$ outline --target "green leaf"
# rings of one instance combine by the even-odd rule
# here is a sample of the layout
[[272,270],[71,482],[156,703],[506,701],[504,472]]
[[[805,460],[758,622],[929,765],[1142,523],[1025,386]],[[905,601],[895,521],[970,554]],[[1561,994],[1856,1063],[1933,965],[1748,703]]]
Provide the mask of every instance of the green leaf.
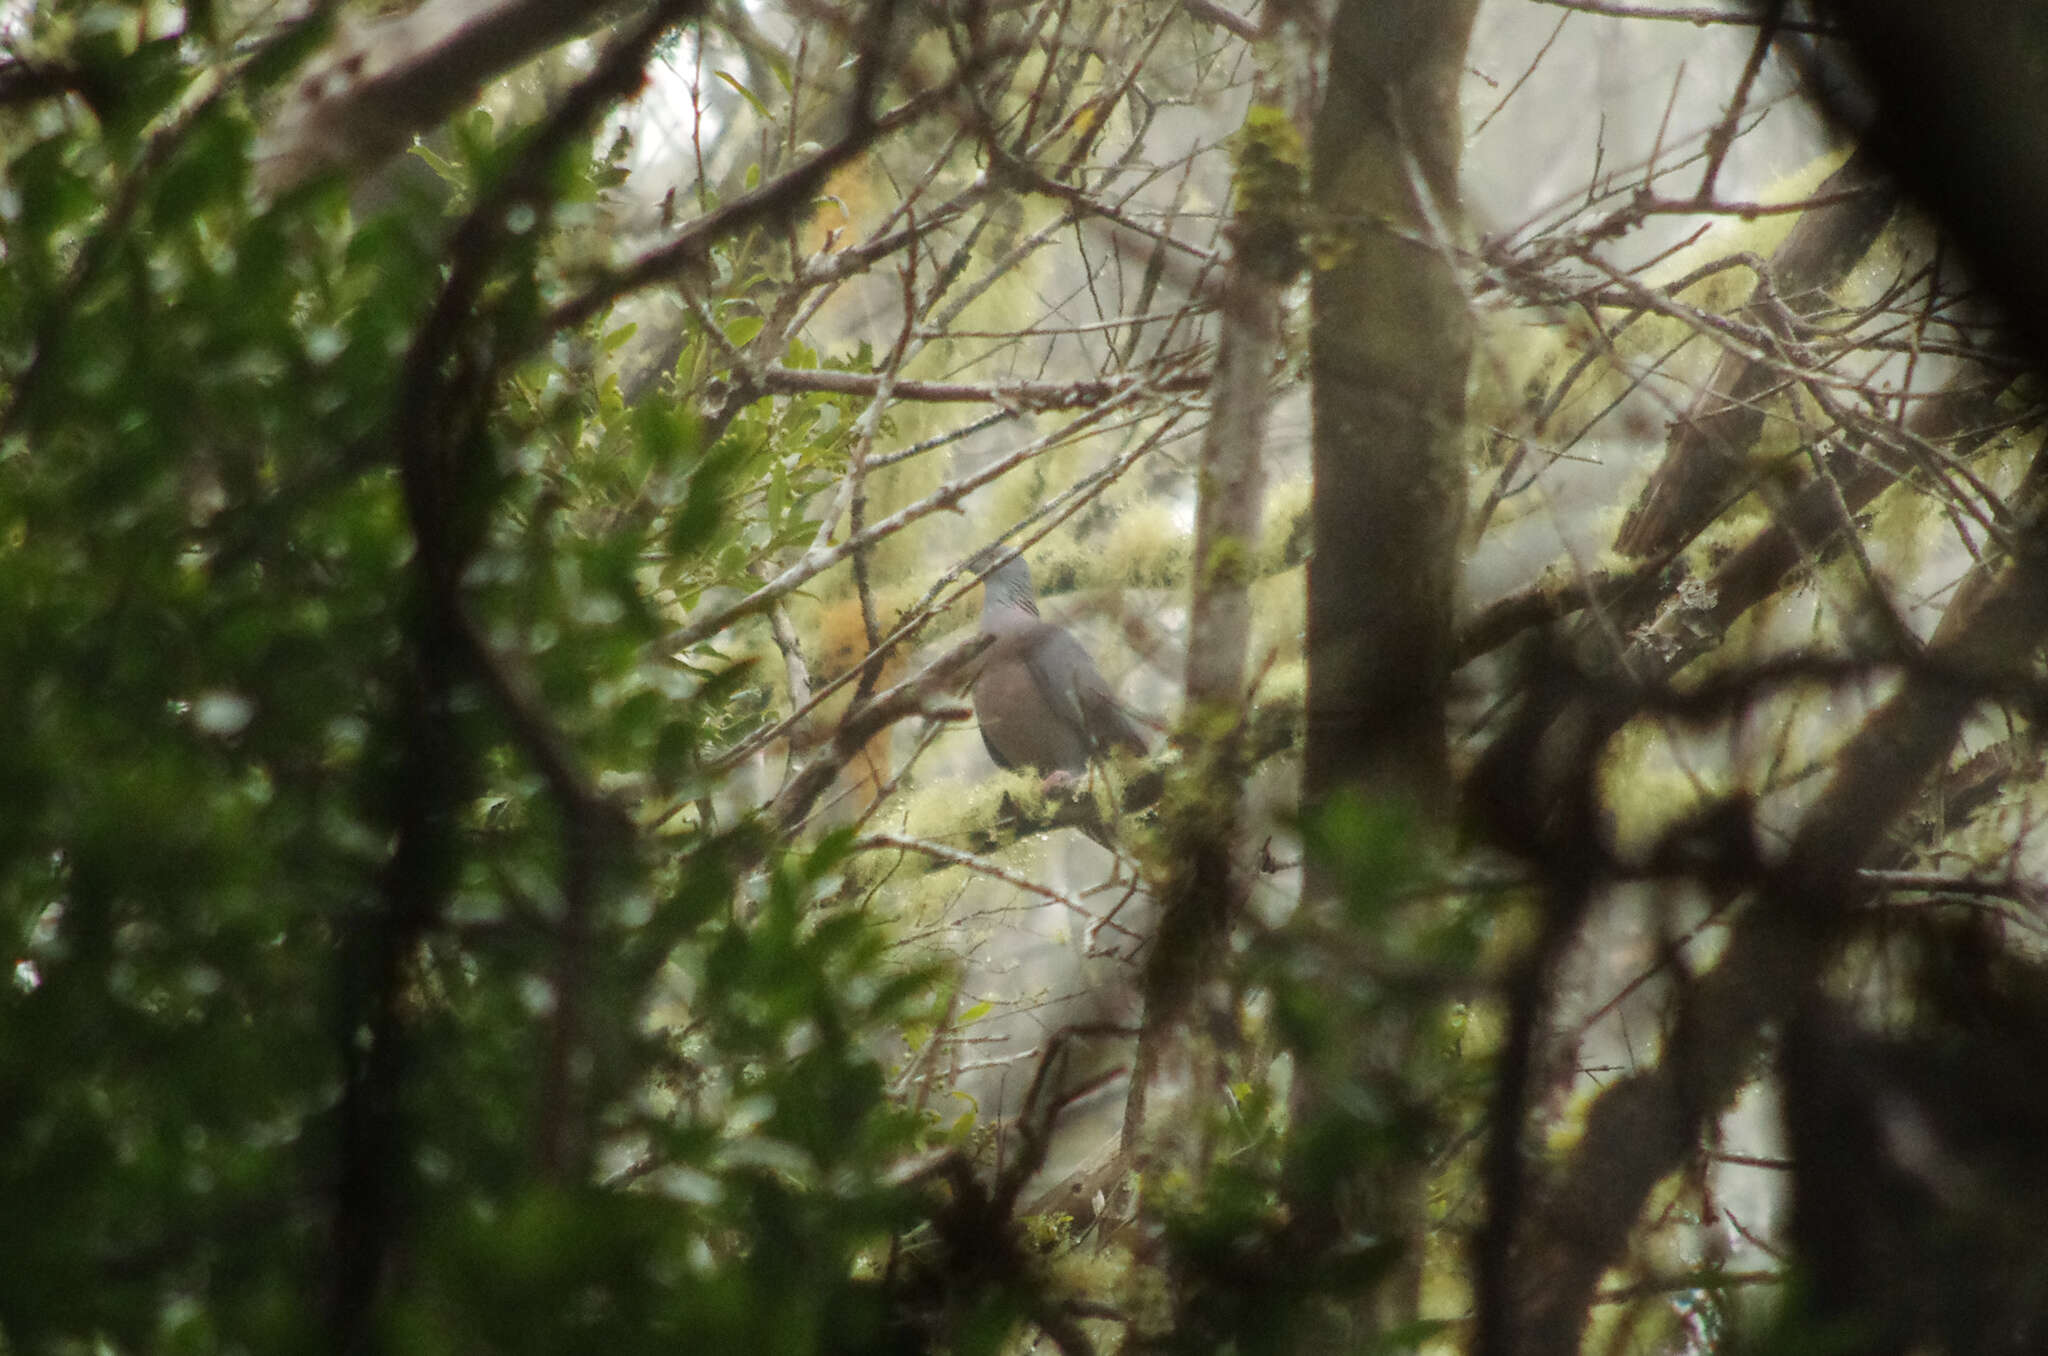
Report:
[[74,50],[88,88],[106,94],[94,108],[112,144],[125,150],[141,137],[153,121],[177,99],[190,78],[181,61],[182,37],[157,38],[128,50],[125,26],[97,31],[82,38]]
[[750,315],[736,318],[725,325],[725,332],[729,341],[736,347],[743,347],[760,333],[765,324],[765,318],[758,315]]
[[67,138],[50,138],[34,145],[17,157],[9,168],[21,201],[21,231],[31,239],[46,238],[89,215],[99,204],[100,196],[93,182],[69,164],[72,148]]
[[729,73],[722,70],[715,73],[717,77],[741,95],[764,122],[773,122],[773,116],[763,102],[741,82]]
[[176,154],[156,186],[154,210],[159,220],[179,223],[219,205],[240,200],[247,176],[247,128],[219,105],[214,105],[197,114]]
[[693,413],[676,404],[648,398],[635,407],[632,414],[633,427],[643,457],[651,468],[665,472],[697,459],[701,451],[702,425]]
[[252,90],[262,90],[294,73],[310,56],[324,45],[331,33],[336,11],[334,6],[316,6],[303,18],[285,28],[281,34],[266,41],[245,69],[244,80]]

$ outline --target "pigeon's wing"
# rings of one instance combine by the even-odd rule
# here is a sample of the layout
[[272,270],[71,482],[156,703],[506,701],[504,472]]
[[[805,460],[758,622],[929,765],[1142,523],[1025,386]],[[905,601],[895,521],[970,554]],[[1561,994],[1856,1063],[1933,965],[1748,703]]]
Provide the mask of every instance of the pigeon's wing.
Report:
[[1104,683],[1097,689],[1082,693],[1082,704],[1090,736],[1098,750],[1122,748],[1141,758],[1149,752],[1148,742],[1129,712]]
[[1051,712],[1079,736],[1087,755],[1121,746],[1143,755],[1146,744],[1090,656],[1070,632],[1048,623],[1029,652],[1031,670]]

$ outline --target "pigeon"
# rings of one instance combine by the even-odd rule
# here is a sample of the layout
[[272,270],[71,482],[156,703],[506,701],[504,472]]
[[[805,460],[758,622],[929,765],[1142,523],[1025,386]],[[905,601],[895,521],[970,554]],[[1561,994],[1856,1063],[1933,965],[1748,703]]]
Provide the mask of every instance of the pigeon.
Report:
[[1092,760],[1120,747],[1142,756],[1147,743],[1083,646],[1063,627],[1041,619],[1028,564],[1015,555],[985,576],[981,634],[993,638],[973,684],[972,699],[986,750],[999,768],[1033,768],[1054,781],[1085,772]]

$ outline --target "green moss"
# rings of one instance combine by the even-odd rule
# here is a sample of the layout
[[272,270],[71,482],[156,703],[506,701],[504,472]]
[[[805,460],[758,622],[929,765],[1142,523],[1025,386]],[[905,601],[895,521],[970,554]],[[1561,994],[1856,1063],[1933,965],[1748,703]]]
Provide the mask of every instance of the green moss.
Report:
[[1231,144],[1235,163],[1233,234],[1239,258],[1255,275],[1273,282],[1286,282],[1302,270],[1307,260],[1300,235],[1305,213],[1307,152],[1298,131],[1283,109],[1254,103]]
[[1242,588],[1254,578],[1254,555],[1252,545],[1240,537],[1225,534],[1210,543],[1204,564],[1207,586],[1213,588]]
[[1258,558],[1260,572],[1270,574],[1305,563],[1311,540],[1310,519],[1313,485],[1306,476],[1275,483],[1268,489],[1259,538]]

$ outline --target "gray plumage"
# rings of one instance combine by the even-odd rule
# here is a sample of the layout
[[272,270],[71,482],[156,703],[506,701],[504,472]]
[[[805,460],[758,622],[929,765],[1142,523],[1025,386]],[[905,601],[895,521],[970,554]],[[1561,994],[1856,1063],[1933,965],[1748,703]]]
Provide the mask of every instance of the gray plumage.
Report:
[[1000,768],[1029,767],[1044,773],[1083,773],[1092,759],[1120,746],[1142,756],[1147,744],[1084,648],[1065,628],[1041,619],[1029,569],[1022,557],[1014,557],[985,577],[981,633],[993,637],[973,686],[973,703],[987,752]]

